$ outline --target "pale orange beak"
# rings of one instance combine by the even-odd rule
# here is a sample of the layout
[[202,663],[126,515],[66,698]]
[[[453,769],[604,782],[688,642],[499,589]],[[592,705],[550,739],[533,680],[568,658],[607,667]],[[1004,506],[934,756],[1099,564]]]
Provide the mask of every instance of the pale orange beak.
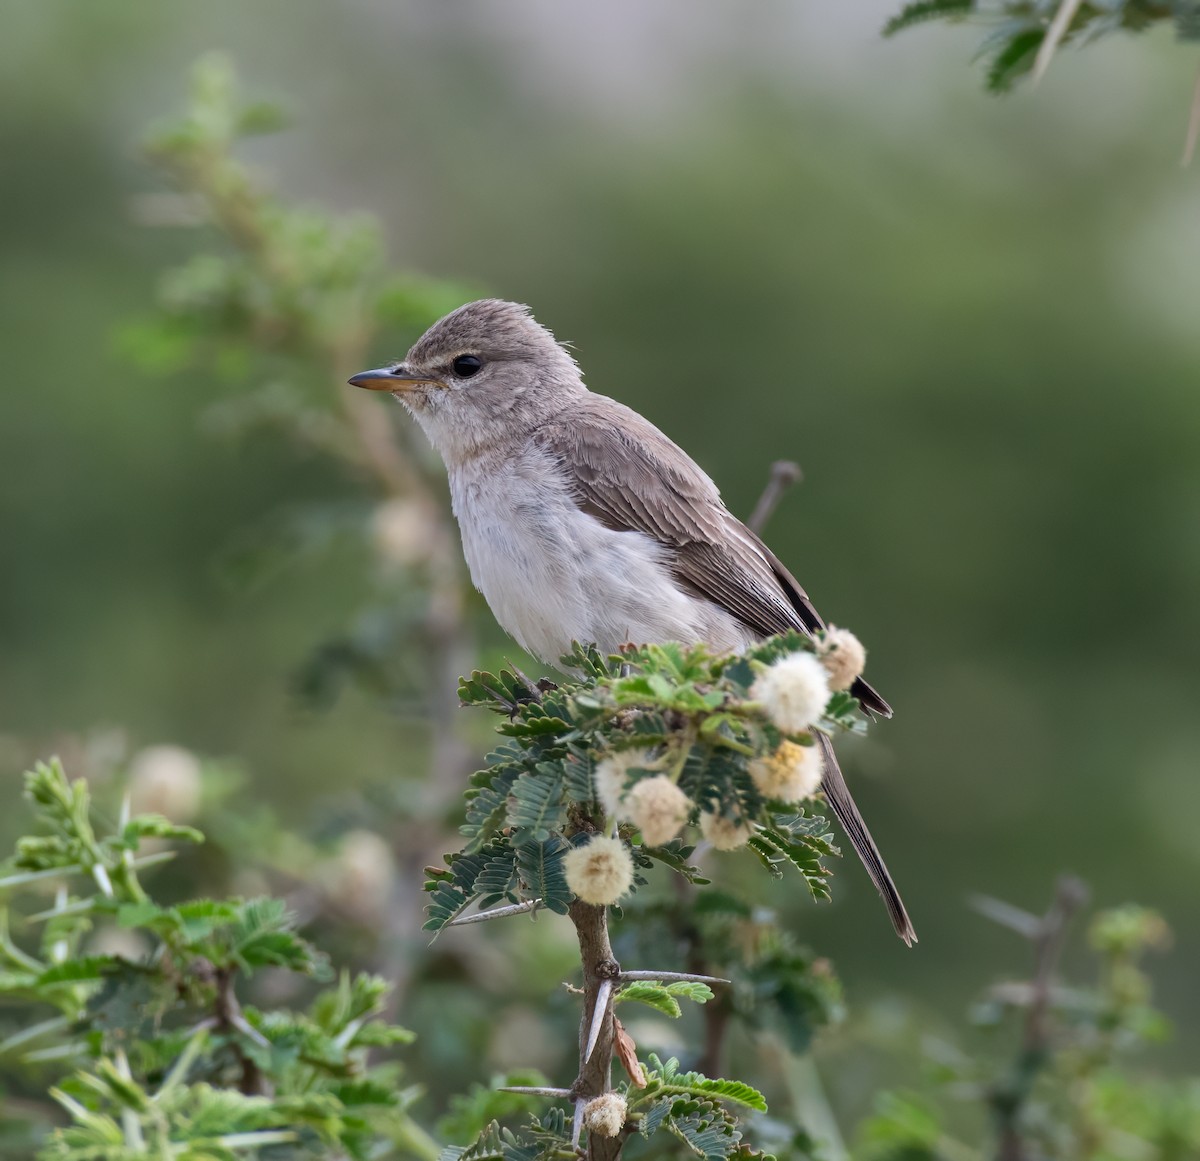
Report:
[[366,371],[355,375],[348,380],[349,384],[371,391],[403,392],[410,390],[417,386],[436,383],[436,381],[423,376],[414,375],[402,364],[392,368],[380,368]]

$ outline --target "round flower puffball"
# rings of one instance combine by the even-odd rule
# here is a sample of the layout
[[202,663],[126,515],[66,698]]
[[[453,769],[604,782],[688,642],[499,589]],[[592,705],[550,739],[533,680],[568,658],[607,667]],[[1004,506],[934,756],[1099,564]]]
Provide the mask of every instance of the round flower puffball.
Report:
[[823,776],[823,762],[816,745],[805,746],[785,739],[773,754],[752,760],[749,764],[749,771],[756,786],[766,797],[788,803],[796,803],[815,795],[820,788]]
[[646,846],[659,846],[675,838],[686,823],[692,808],[692,802],[666,774],[637,781],[626,796],[624,803],[625,816],[641,831]]
[[735,823],[732,819],[713,813],[705,812],[700,815],[700,827],[702,835],[716,850],[727,851],[736,849],[744,845],[753,833],[753,826],[747,823]]
[[598,905],[615,904],[633,885],[634,866],[629,850],[620,839],[596,835],[586,845],[574,847],[564,855],[563,866],[568,886],[582,902]]
[[835,691],[848,690],[856,679],[861,676],[865,668],[866,654],[865,648],[853,632],[830,624],[818,644],[817,655],[828,675],[829,687]]
[[827,672],[820,660],[812,653],[799,651],[780,658],[759,675],[750,690],[750,698],[761,703],[770,721],[785,733],[794,734],[804,732],[820,718],[830,697],[830,686]]
[[585,1105],[583,1113],[584,1122],[588,1129],[601,1137],[617,1137],[626,1122],[628,1107],[625,1097],[615,1092],[608,1092],[594,1098]]
[[621,803],[625,793],[625,784],[630,768],[648,766],[653,760],[646,749],[633,749],[612,752],[597,763],[593,771],[593,783],[597,800],[609,817],[622,818]]
[[158,745],[141,750],[132,761],[129,782],[131,810],[134,814],[149,813],[159,814],[176,823],[186,823],[197,815],[201,807],[202,787],[201,763],[195,755],[181,747],[170,745]]

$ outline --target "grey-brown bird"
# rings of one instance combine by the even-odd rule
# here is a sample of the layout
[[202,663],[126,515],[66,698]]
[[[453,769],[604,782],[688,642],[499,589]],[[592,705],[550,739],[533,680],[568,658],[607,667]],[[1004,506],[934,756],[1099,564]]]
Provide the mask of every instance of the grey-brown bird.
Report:
[[[502,627],[533,655],[554,666],[575,641],[593,642],[606,654],[626,643],[705,642],[720,650],[739,650],[762,638],[791,629],[811,634],[825,626],[802,587],[764,543],[725,508],[716,485],[690,457],[639,413],[586,387],[574,358],[521,304],[489,299],[466,304],[434,324],[399,363],[353,376],[353,385],[394,394],[419,423],[447,466],[452,502],[471,576]],[[899,936],[910,944],[917,938],[900,896],[844,780],[828,738],[817,732],[825,760],[822,790],[883,899]],[[888,704],[861,677],[851,689],[867,712],[891,716]]]

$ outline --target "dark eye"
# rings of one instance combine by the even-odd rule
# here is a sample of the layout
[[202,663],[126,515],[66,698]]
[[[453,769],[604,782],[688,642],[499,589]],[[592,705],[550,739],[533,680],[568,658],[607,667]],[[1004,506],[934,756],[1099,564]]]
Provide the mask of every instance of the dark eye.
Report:
[[463,378],[470,378],[481,370],[483,363],[479,357],[472,355],[461,355],[453,360],[452,369],[456,376]]

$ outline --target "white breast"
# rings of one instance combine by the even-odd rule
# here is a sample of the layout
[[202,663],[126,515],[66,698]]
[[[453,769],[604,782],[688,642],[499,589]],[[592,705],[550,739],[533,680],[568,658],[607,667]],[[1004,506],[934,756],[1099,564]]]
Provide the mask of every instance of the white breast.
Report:
[[744,648],[754,636],[719,607],[681,591],[674,582],[661,545],[641,532],[611,530],[578,508],[555,468],[535,449],[527,449],[518,459],[491,463],[475,461],[451,472],[452,499],[471,576],[499,623],[522,647],[548,664],[556,664],[574,641],[595,642],[602,652],[614,652],[621,644],[676,640],[688,643],[703,640],[719,648]]

